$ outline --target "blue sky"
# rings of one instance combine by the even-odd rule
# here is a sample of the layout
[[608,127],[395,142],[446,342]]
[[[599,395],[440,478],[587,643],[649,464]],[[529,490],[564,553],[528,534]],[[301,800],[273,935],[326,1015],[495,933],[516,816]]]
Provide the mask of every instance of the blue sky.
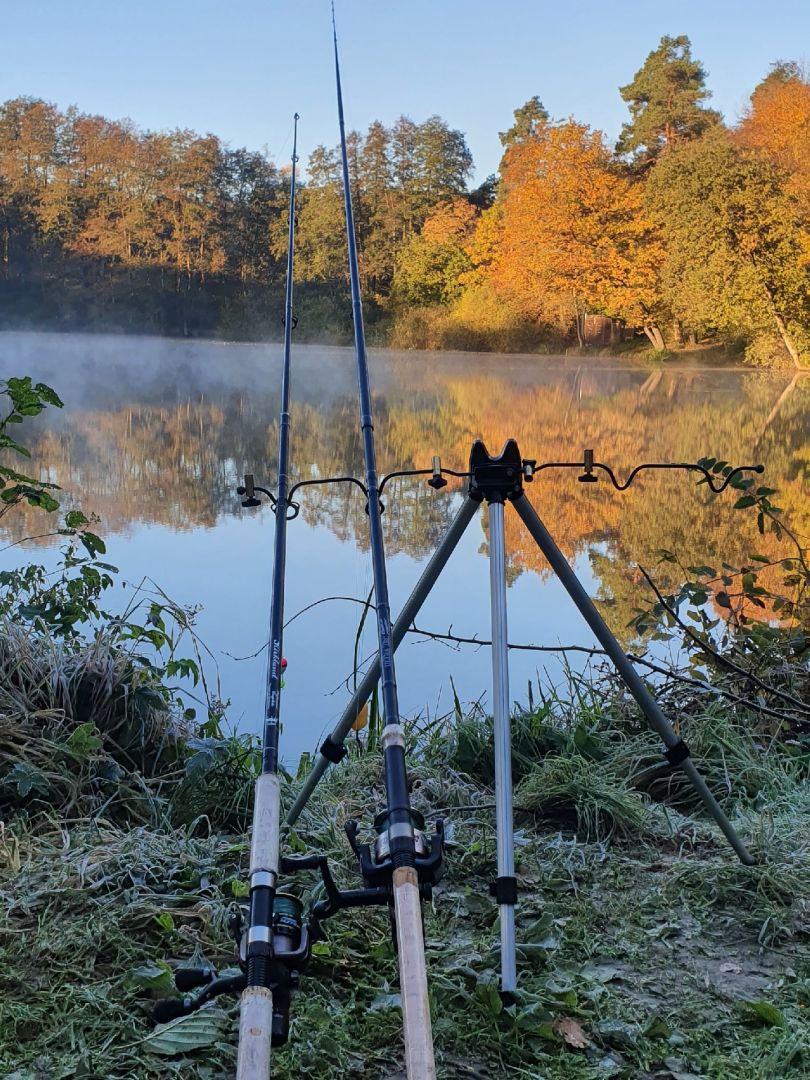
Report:
[[[732,120],[741,113],[750,91],[775,59],[807,59],[810,52],[810,0],[682,0],[679,4],[634,0],[554,2],[457,0],[337,0],[347,125],[363,129],[377,117],[388,125],[404,112],[419,121],[436,112],[467,135],[479,180],[496,169],[500,154],[497,132],[508,127],[513,109],[537,93],[555,118],[573,115],[615,138],[627,113],[616,88],[628,81],[663,34],[689,34],[695,55],[707,66],[714,105]],[[113,118],[129,117],[147,129],[182,127],[214,132],[232,145],[265,150],[282,163],[289,157],[292,112],[301,113],[300,141],[302,158],[319,142],[337,142],[328,0],[73,0],[0,0],[3,52],[0,68],[0,101],[23,93]]]

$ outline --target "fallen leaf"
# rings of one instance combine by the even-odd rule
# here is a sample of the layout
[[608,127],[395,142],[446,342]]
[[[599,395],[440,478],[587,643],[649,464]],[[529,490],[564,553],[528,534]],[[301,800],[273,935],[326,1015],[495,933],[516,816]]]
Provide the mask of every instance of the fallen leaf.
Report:
[[577,1049],[584,1049],[589,1045],[590,1041],[578,1021],[572,1018],[566,1017],[557,1019],[554,1023],[553,1028],[554,1032],[562,1038],[567,1045]]
[[739,974],[742,970],[740,966],[734,963],[721,963],[719,970],[724,973],[730,973]]
[[608,963],[593,963],[584,965],[580,972],[584,978],[604,984],[614,980],[620,975],[620,968]]
[[209,1007],[159,1026],[141,1041],[147,1051],[163,1056],[176,1056],[213,1045],[219,1041],[222,1036],[227,1019],[223,1011],[215,1007]]

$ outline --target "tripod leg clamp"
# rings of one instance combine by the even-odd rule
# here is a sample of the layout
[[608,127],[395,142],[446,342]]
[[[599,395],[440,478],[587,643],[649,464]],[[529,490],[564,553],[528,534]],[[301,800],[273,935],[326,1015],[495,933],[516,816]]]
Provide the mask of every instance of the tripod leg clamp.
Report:
[[672,767],[676,768],[682,764],[685,760],[691,756],[689,748],[683,740],[679,739],[675,744],[664,751],[664,756]]
[[490,883],[490,894],[496,899],[498,904],[511,905],[515,905],[518,899],[517,886],[517,879],[512,876],[500,876]]
[[331,740],[331,737],[327,737],[319,749],[322,756],[332,764],[339,764],[347,754],[347,750],[345,745],[336,743]]

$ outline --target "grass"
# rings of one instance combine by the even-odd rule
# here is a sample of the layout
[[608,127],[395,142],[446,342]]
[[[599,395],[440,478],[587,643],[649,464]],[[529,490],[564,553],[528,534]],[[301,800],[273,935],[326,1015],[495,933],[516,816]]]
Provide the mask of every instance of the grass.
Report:
[[[520,993],[507,1007],[497,994],[497,910],[487,892],[495,861],[490,719],[478,711],[410,732],[413,802],[430,821],[441,815],[450,828],[445,877],[424,915],[439,1077],[581,1080],[609,1077],[726,1080],[791,1080],[810,1072],[810,797],[807,754],[759,729],[757,716],[678,699],[682,729],[710,786],[760,858],[757,867],[742,867],[684,789],[660,763],[658,748],[615,687],[571,685],[570,701],[557,696],[514,712]],[[17,688],[4,690],[0,728],[0,1076],[3,1080],[221,1078],[233,1076],[237,1003],[227,998],[197,1014],[186,1035],[198,1048],[170,1053],[148,1018],[153,998],[165,994],[171,964],[202,958],[224,968],[234,961],[226,925],[228,911],[244,890],[253,751],[230,741],[190,737],[159,707],[143,714],[142,743],[128,741],[135,707],[119,693],[115,657],[67,658],[41,643],[5,640],[0,647],[19,655]],[[275,1077],[350,1077],[391,1080],[402,1076],[396,960],[384,911],[344,912],[331,921],[294,998],[292,1038],[273,1060]],[[368,825],[384,799],[379,755],[356,746],[345,763],[328,774],[286,844],[288,849],[327,851],[341,884],[358,884],[342,825],[351,816]],[[86,711],[76,690],[90,674],[101,704]],[[311,873],[291,883],[304,897],[317,895]],[[46,778],[46,785],[20,783],[29,764]],[[283,797],[290,800],[296,784],[288,778]]]

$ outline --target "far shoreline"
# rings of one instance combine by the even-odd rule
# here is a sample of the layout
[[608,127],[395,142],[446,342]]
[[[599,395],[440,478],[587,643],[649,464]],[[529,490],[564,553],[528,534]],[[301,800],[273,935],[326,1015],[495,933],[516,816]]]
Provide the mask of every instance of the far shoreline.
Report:
[[[440,356],[444,360],[468,358],[475,361],[490,356],[523,363],[531,361],[545,368],[574,368],[584,365],[597,364],[601,367],[675,371],[716,370],[797,375],[810,374],[810,369],[797,369],[790,365],[760,365],[746,364],[740,360],[741,352],[721,345],[669,350],[660,355],[641,349],[627,349],[615,351],[605,348],[581,351],[572,349],[566,352],[520,351],[497,352],[489,350],[411,349],[374,344],[368,346],[368,355],[424,361]],[[281,350],[282,340],[270,338],[226,338],[210,335],[188,336],[139,332],[108,328],[63,329],[51,327],[1,327],[0,344],[14,338],[31,340],[34,336],[75,340],[83,337],[111,341],[133,340],[177,346],[194,346],[254,349],[261,348]],[[351,342],[341,343],[331,340],[307,340],[293,345],[296,350],[318,350],[340,354],[355,350]]]

